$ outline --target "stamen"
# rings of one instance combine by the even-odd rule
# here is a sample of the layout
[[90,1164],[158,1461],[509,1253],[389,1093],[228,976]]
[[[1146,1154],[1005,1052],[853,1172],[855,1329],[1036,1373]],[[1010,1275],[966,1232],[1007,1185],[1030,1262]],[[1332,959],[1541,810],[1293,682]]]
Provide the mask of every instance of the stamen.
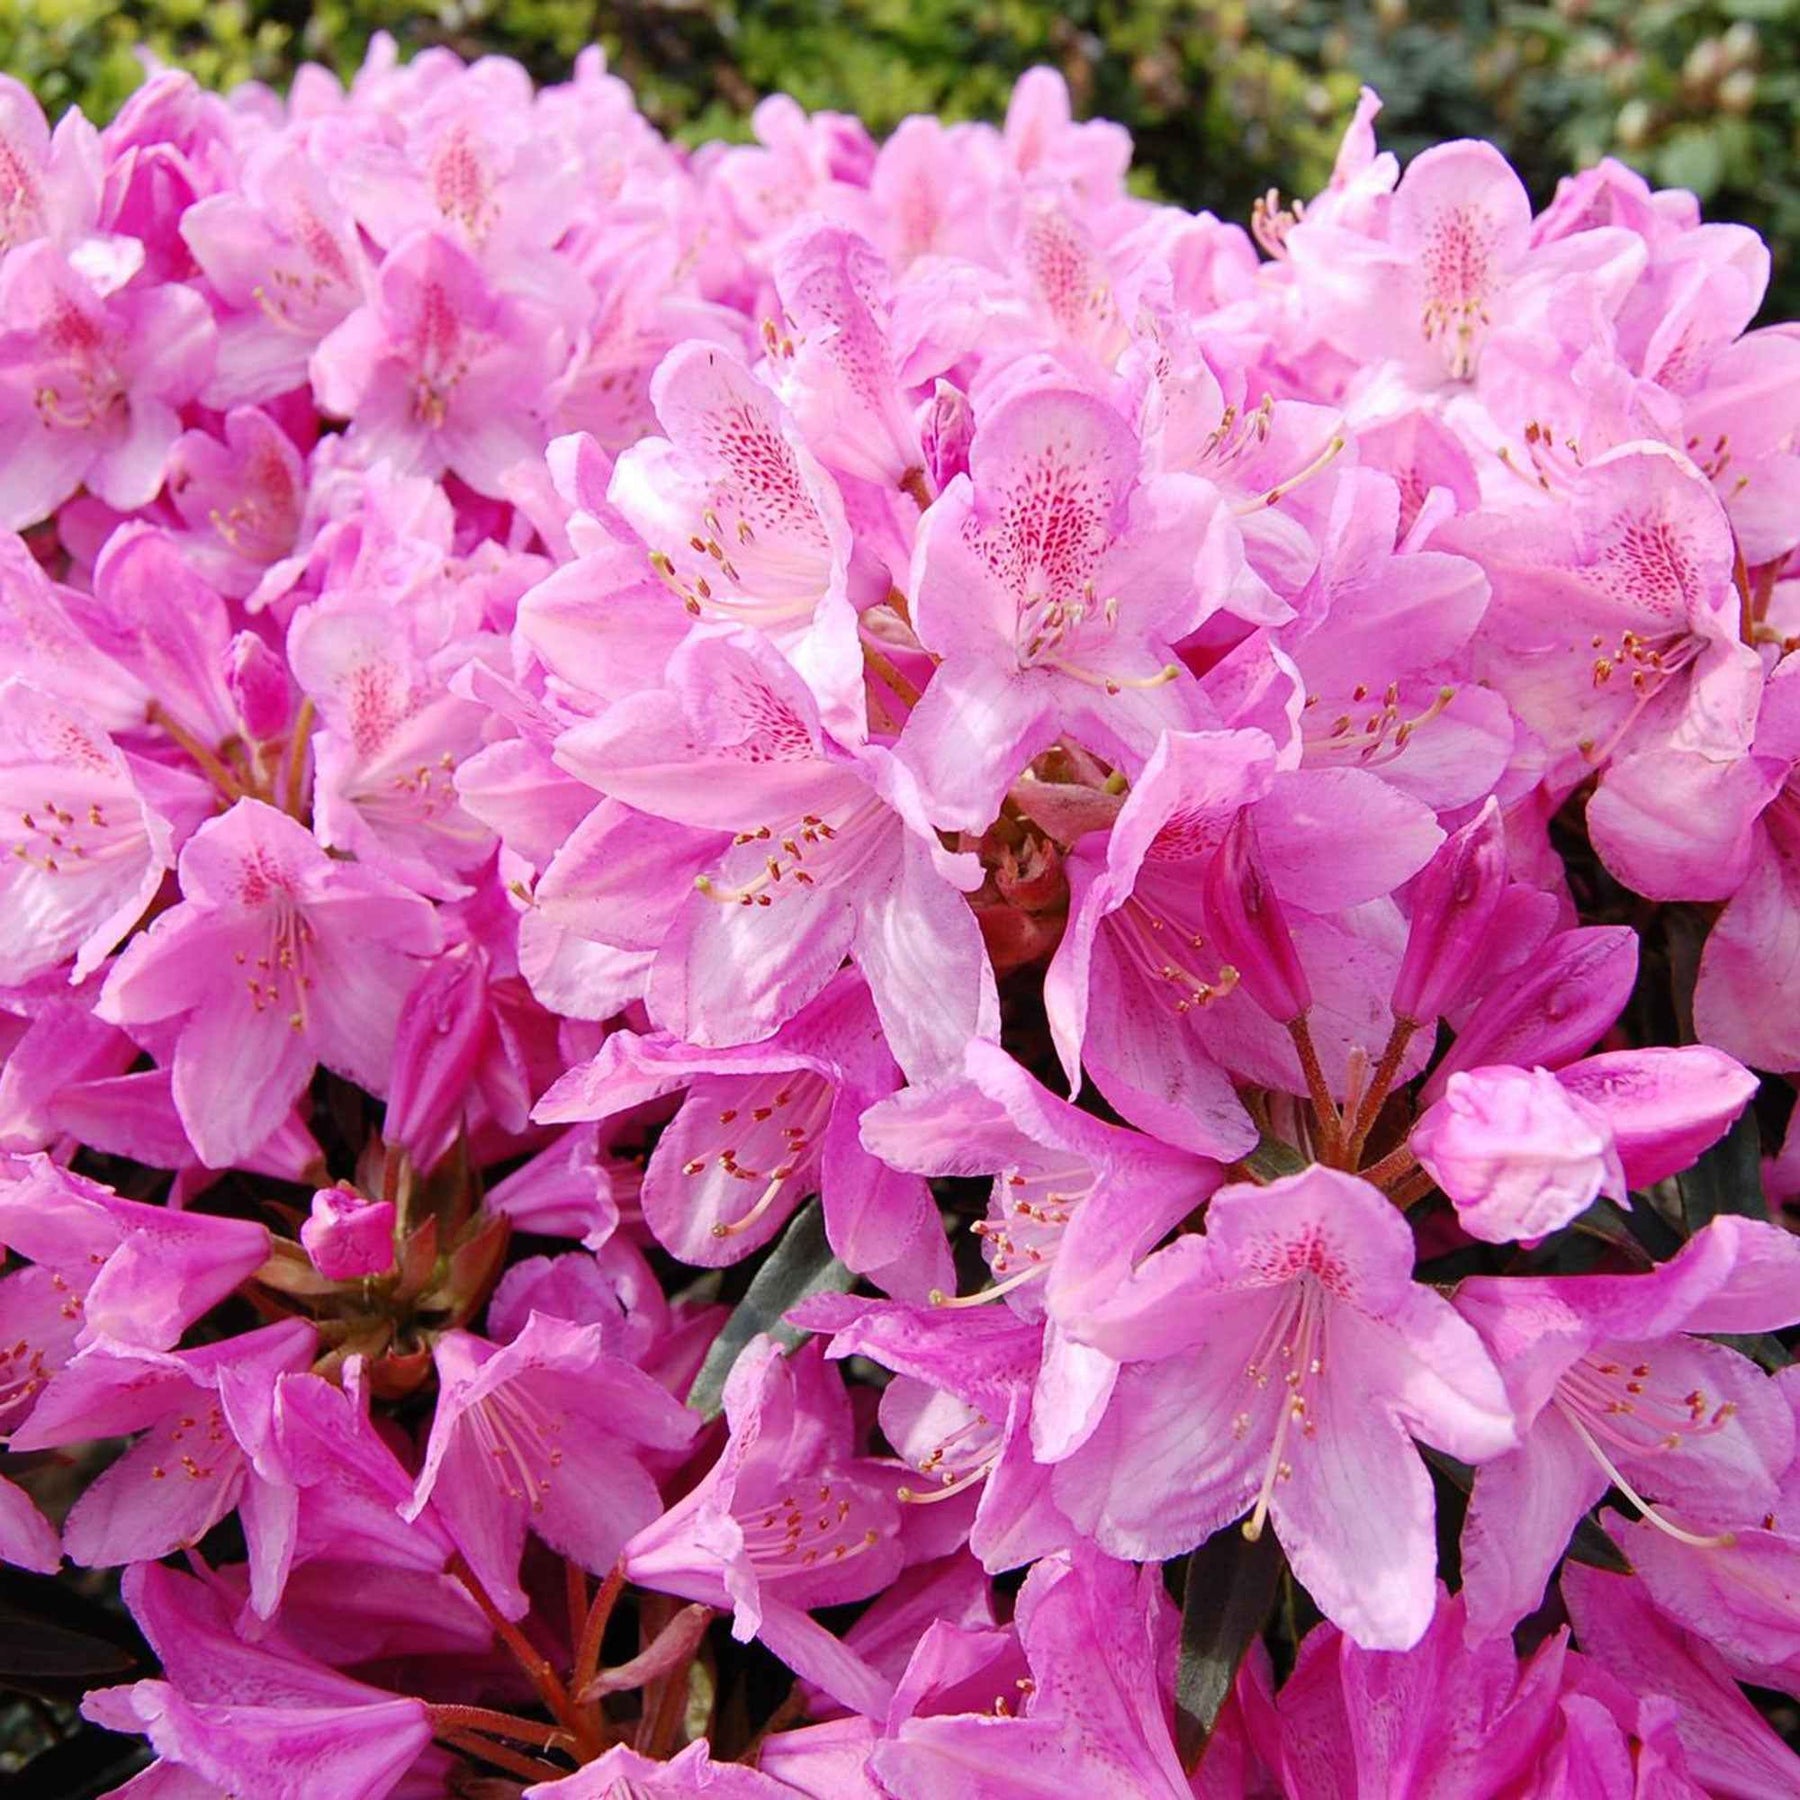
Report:
[[1298,487],[1324,471],[1346,447],[1347,438],[1336,434],[1313,459],[1293,474],[1260,495],[1232,507],[1233,516],[1245,517],[1277,504]]
[[761,1196],[747,1213],[732,1221],[715,1223],[711,1229],[711,1236],[721,1239],[750,1230],[764,1217],[794,1172],[791,1166],[775,1172]]
[[1006,1279],[968,1296],[954,1296],[934,1287],[930,1292],[929,1299],[933,1307],[946,1309],[975,1307],[995,1300],[1046,1272],[1049,1264],[1041,1262],[1032,1264]]
[[1612,1483],[1648,1522],[1672,1538],[1698,1548],[1731,1547],[1736,1541],[1736,1533],[1729,1531],[1713,1535],[1695,1534],[1676,1524],[1638,1493],[1605,1452],[1574,1411],[1559,1399],[1557,1404],[1565,1419],[1569,1422]]
[[923,1492],[904,1485],[896,1489],[896,1498],[903,1504],[930,1505],[952,1497],[985,1479],[998,1459],[997,1456],[979,1464],[960,1476],[950,1480],[935,1490]]

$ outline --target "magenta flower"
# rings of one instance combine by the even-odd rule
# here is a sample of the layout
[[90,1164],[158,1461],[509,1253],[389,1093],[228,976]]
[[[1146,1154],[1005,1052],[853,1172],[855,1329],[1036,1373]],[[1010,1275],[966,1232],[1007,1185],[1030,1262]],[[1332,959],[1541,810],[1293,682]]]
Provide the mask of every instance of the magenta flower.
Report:
[[0,254],[44,236],[65,244],[92,229],[98,209],[100,182],[98,135],[93,126],[76,108],[70,108],[52,131],[36,98],[22,82],[0,77],[0,155],[8,169],[9,193],[0,216]]
[[652,401],[667,437],[645,439],[619,458],[607,498],[648,547],[651,567],[690,618],[756,628],[788,654],[816,694],[832,728],[852,731],[861,716],[861,663],[850,591],[851,535],[841,495],[779,403],[735,355],[717,345],[697,341],[678,345],[661,363],[652,384]]
[[1549,776],[1558,794],[1610,761],[1648,748],[1677,747],[1719,762],[1741,757],[1749,749],[1762,677],[1757,655],[1739,640],[1731,528],[1707,481],[1689,461],[1660,445],[1637,443],[1593,459],[1565,481],[1553,480],[1540,508],[1461,520],[1443,533],[1443,545],[1479,559],[1495,587],[1476,668],[1557,752]]
[[20,530],[49,516],[84,484],[120,512],[148,505],[162,487],[168,458],[182,428],[178,409],[195,397],[209,371],[215,347],[211,317],[199,294],[177,284],[96,287],[52,242],[40,239],[7,254],[0,270],[0,445],[0,526]]
[[554,1123],[614,1116],[684,1087],[682,1107],[661,1134],[645,1168],[640,1193],[645,1222],[664,1247],[687,1263],[712,1266],[736,1262],[773,1238],[807,1193],[821,1193],[829,1241],[848,1264],[894,1292],[910,1290],[920,1298],[948,1274],[938,1216],[921,1181],[890,1168],[863,1149],[856,1134],[862,1113],[900,1086],[900,1073],[888,1050],[865,982],[847,970],[772,1037],[756,1044],[706,1051],[664,1034],[613,1033],[592,1063],[567,1073],[538,1103],[533,1116]]
[[[1108,755],[1139,765],[1165,730],[1196,730],[1213,722],[1196,682],[1172,656],[1171,646],[1195,628],[1211,608],[1200,586],[1220,506],[1212,488],[1184,476],[1140,478],[1136,434],[1102,402],[1061,387],[1025,389],[994,410],[976,429],[968,479],[953,482],[922,522],[912,578],[914,618],[922,643],[943,659],[902,735],[902,754],[918,773],[927,811],[942,826],[979,830],[990,824],[1012,779],[1065,730]],[[967,721],[983,722],[971,739]]]
[[945,1068],[973,1035],[994,1035],[998,1007],[978,928],[961,895],[980,881],[970,857],[946,851],[928,825],[907,769],[877,745],[846,752],[827,736],[813,692],[764,640],[748,632],[718,633],[701,629],[670,659],[668,688],[643,692],[558,740],[558,761],[631,807],[709,835],[692,849],[708,872],[689,876],[663,847],[634,861],[614,854],[615,882],[627,890],[640,919],[650,909],[637,896],[648,887],[660,912],[683,877],[691,884],[656,948],[646,999],[653,1019],[690,1044],[736,1044],[767,1037],[819,993],[847,955],[862,969],[899,1066],[919,1078]]
[[247,1643],[233,1630],[225,1596],[196,1577],[145,1562],[125,1574],[125,1601],[156,1650],[167,1678],[94,1691],[84,1703],[84,1714],[110,1730],[145,1733],[165,1762],[229,1792],[255,1793],[271,1800],[313,1800],[323,1790],[347,1800],[384,1800],[431,1741],[432,1729],[425,1703],[370,1687],[293,1651],[277,1634]]
[[879,1411],[883,1434],[919,1479],[896,1490],[903,1505],[934,1506],[960,1493],[978,1489],[967,1530],[970,1549],[990,1573],[1020,1567],[1054,1551],[1069,1538],[1069,1525],[1050,1497],[1050,1469],[1034,1459],[1032,1444],[1034,1387],[1057,1395],[1052,1376],[1040,1372],[1044,1334],[1001,1308],[961,1311],[943,1307],[926,1309],[837,1295],[818,1295],[789,1313],[791,1323],[831,1334],[828,1357],[866,1356],[896,1376],[883,1390]]
[[1472,1633],[1505,1632],[1535,1606],[1577,1520],[1613,1487],[1664,1529],[1693,1540],[1758,1522],[1774,1502],[1778,1480],[1794,1454],[1794,1420],[1783,1396],[1748,1357],[1692,1333],[1751,1332],[1785,1327],[1800,1316],[1794,1283],[1800,1245],[1783,1230],[1733,1217],[1719,1217],[1668,1262],[1642,1275],[1476,1278],[1461,1284],[1456,1309],[1477,1328],[1501,1368],[1522,1441],[1478,1472],[1465,1531],[1463,1564]]
[[602,1331],[534,1313],[511,1343],[497,1347],[465,1332],[446,1332],[433,1348],[442,1389],[417,1483],[402,1512],[410,1520],[432,1503],[477,1577],[509,1618],[521,1615],[529,1604],[517,1580],[528,1528],[565,1556],[599,1574],[611,1568],[628,1536],[657,1516],[660,1502],[655,1483],[637,1458],[641,1451],[677,1449],[690,1441],[699,1423],[650,1378],[604,1348]]
[[1137,1570],[1084,1549],[1047,1558],[1036,1565],[1018,1596],[1016,1622],[1030,1672],[990,1710],[907,1718],[875,1747],[869,1764],[885,1791],[902,1800],[923,1800],[952,1790],[988,1800],[1026,1800],[1027,1796],[1069,1791],[1130,1793],[1151,1800],[1188,1800],[1193,1791],[1177,1757],[1164,1698],[1172,1686],[1177,1627],[1174,1611],[1153,1568]]
[[1556,1791],[1586,1794],[1584,1787],[1550,1791],[1532,1782],[1556,1732],[1569,1655],[1566,1631],[1549,1636],[1522,1662],[1507,1642],[1465,1644],[1463,1603],[1440,1588],[1430,1626],[1418,1643],[1403,1651],[1368,1649],[1328,1624],[1317,1627],[1301,1644],[1296,1667],[1277,1697],[1282,1770],[1288,1791],[1344,1800],[1358,1794],[1415,1794],[1444,1800]]
[[649,1800],[677,1800],[681,1796],[706,1795],[718,1800],[792,1800],[798,1789],[737,1763],[714,1762],[705,1743],[696,1740],[667,1763],[659,1763],[623,1745],[614,1746],[574,1775],[527,1788],[527,1800],[612,1800],[623,1793]]
[[426,895],[451,898],[465,889],[462,878],[486,859],[493,847],[492,835],[460,804],[456,787],[457,767],[481,746],[485,709],[448,691],[447,664],[459,664],[474,643],[451,647],[444,618],[408,608],[396,622],[392,605],[348,586],[297,613],[288,631],[287,654],[295,680],[317,708],[319,728],[313,742],[315,824],[321,840]]
[[73,958],[70,980],[85,980],[137,922],[175,861],[173,826],[147,795],[130,760],[96,723],[32,684],[14,679],[0,686],[0,802],[12,827],[8,852],[0,866],[0,900],[11,923],[0,952],[0,979],[16,985]]
[[184,433],[171,450],[168,473],[168,498],[189,530],[183,549],[196,572],[222,592],[240,597],[253,593],[269,567],[294,552],[302,524],[306,494],[306,476],[299,448],[271,414],[254,407],[237,407],[226,414],[220,437],[198,429]]
[[1629,1193],[1683,1169],[1724,1132],[1756,1092],[1756,1079],[1729,1058],[1704,1046],[1611,1053],[1587,1058],[1553,1074],[1543,1068],[1489,1067],[1452,1073],[1440,1098],[1415,1123],[1408,1142],[1421,1164],[1452,1199],[1465,1231],[1489,1242],[1536,1239],[1572,1220],[1602,1194],[1629,1205]]
[[1204,1236],[1184,1238],[1148,1259],[1109,1307],[1091,1313],[1081,1332],[1124,1364],[1103,1420],[1057,1472],[1053,1494],[1070,1518],[1113,1554],[1149,1559],[1176,1554],[1247,1513],[1244,1530],[1255,1537],[1271,1519],[1290,1563],[1326,1614],[1365,1649],[1408,1649],[1430,1625],[1435,1558],[1431,1483],[1409,1440],[1415,1436],[1469,1462],[1486,1462],[1517,1442],[1507,1395],[1487,1350],[1439,1294],[1411,1279],[1415,1247],[1403,1217],[1366,1182],[1318,1167],[1263,1187],[1228,1186],[1212,1197]]
[[149,1561],[195,1545],[234,1508],[242,1505],[254,1563],[273,1502],[251,1491],[265,1480],[253,1457],[278,1376],[308,1367],[315,1349],[314,1333],[304,1321],[289,1320],[240,1337],[188,1351],[160,1352],[101,1343],[89,1346],[51,1378],[26,1421],[12,1432],[13,1449],[41,1448],[142,1432],[143,1436],[87,1488],[65,1522],[64,1547],[71,1558],[95,1567]]
[[300,145],[277,138],[264,143],[247,157],[238,186],[199,200],[180,217],[181,236],[211,287],[229,308],[219,332],[218,362],[206,389],[207,404],[221,408],[268,401],[306,383],[309,356],[319,343],[364,301],[371,278],[367,254],[324,168]]
[[394,244],[376,274],[370,299],[320,342],[309,365],[322,410],[354,421],[350,442],[367,466],[385,457],[397,472],[454,473],[480,493],[501,496],[509,470],[541,454],[548,437],[549,388],[567,351],[564,326],[554,309],[535,298],[504,292],[452,238],[424,228]]
[[[1114,1127],[1052,1094],[997,1046],[977,1039],[965,1048],[962,1075],[932,1087],[909,1089],[866,1110],[860,1127],[863,1144],[893,1166],[935,1176],[993,1175],[986,1217],[974,1225],[996,1285],[971,1299],[1006,1298],[1010,1309],[1034,1323],[1048,1315],[1065,1324],[1107,1300],[1141,1255],[1208,1198],[1223,1176],[1219,1165],[1141,1133]],[[1053,1331],[1046,1355],[1093,1356]]]
[[891,283],[886,263],[870,242],[841,227],[822,225],[797,231],[783,243],[772,270],[792,338],[777,338],[775,372],[783,399],[805,439],[824,462],[850,476],[896,488],[926,475],[919,430],[901,384],[891,337]]
[[1563,1570],[1562,1593],[1579,1643],[1588,1656],[1639,1696],[1662,1696],[1672,1703],[1674,1724],[1695,1783],[1705,1794],[1747,1800],[1800,1790],[1800,1760],[1753,1707],[1712,1650],[1655,1610],[1636,1577],[1613,1575],[1572,1563]]
[[349,1189],[334,1187],[315,1191],[309,1216],[300,1230],[301,1241],[317,1270],[333,1282],[381,1274],[393,1267],[395,1254],[395,1207],[391,1201],[370,1200]]
[[[72,1348],[98,1342],[157,1351],[173,1348],[187,1327],[225,1298],[264,1263],[270,1252],[270,1233],[254,1222],[127,1200],[37,1154],[12,1164],[0,1181],[0,1240],[33,1266],[7,1275],[0,1289],[40,1315],[56,1341]],[[46,1347],[27,1351],[17,1346],[0,1361],[21,1363],[8,1372],[8,1401],[18,1400],[17,1383],[52,1363]],[[9,1307],[0,1338],[30,1342],[34,1334]]]
[[[1091,833],[1070,856],[1070,922],[1044,980],[1045,1004],[1065,1073],[1073,1086],[1083,1068],[1107,1100],[1138,1127],[1202,1154],[1230,1160],[1250,1148],[1255,1134],[1231,1081],[1234,1074],[1296,1094],[1308,1089],[1288,1028],[1303,1011],[1328,1082],[1343,1084],[1352,1047],[1378,1051],[1393,1025],[1387,1006],[1399,953],[1389,911],[1372,907],[1427,862],[1442,838],[1428,811],[1364,770],[1279,771],[1272,741],[1258,729],[1166,735],[1144,767],[1109,834]],[[1221,948],[1220,915],[1230,908],[1232,942],[1257,958],[1248,981]],[[1258,851],[1252,868],[1232,833],[1241,814],[1254,806]],[[1246,880],[1257,883],[1257,917],[1246,912]]]
[[889,1584],[902,1563],[894,1485],[887,1470],[856,1457],[848,1395],[812,1345],[787,1358],[771,1339],[759,1339],[740,1354],[725,1387],[725,1413],[731,1432],[722,1456],[695,1488],[625,1545],[624,1561],[632,1581],[733,1613],[733,1635],[741,1642],[757,1637],[802,1676],[853,1710],[880,1715],[889,1696],[889,1685],[858,1655],[807,1615],[810,1608],[870,1597]]
[[428,903],[375,873],[332,859],[302,827],[267,805],[246,799],[198,831],[182,852],[179,868],[184,900],[129,947],[107,979],[101,1015],[128,1027],[174,1021],[174,1096],[185,1130],[204,1161],[223,1167],[248,1154],[274,1131],[320,1061],[376,1092],[385,1090],[395,1023],[418,958],[441,946],[441,929]]

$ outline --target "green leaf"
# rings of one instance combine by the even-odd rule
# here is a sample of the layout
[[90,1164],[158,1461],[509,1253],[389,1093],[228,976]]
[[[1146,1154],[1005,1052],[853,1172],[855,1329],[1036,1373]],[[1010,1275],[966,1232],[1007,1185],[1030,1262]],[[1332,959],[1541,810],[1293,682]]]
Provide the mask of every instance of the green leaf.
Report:
[[1672,133],[1657,153],[1657,171],[1661,180],[1671,186],[1689,189],[1704,201],[1717,191],[1725,172],[1725,146],[1713,130],[1702,126],[1683,126]]
[[1291,1146],[1265,1134],[1254,1148],[1235,1166],[1249,1179],[1264,1185],[1299,1172],[1306,1167],[1306,1160]]
[[1746,1110],[1724,1137],[1701,1156],[1694,1166],[1677,1178],[1685,1222],[1690,1232],[1698,1231],[1712,1219],[1723,1214],[1735,1214],[1766,1221],[1770,1215],[1762,1182],[1760,1132],[1753,1110]]
[[795,1216],[784,1235],[758,1270],[744,1296],[713,1343],[689,1393],[687,1403],[710,1420],[722,1409],[724,1386],[739,1353],[757,1335],[767,1333],[791,1350],[808,1334],[784,1322],[785,1313],[810,1296],[823,1292],[848,1292],[857,1276],[833,1255],[825,1234],[821,1202],[814,1198]]
[[1778,1337],[1771,1333],[1749,1334],[1715,1334],[1706,1334],[1710,1341],[1736,1351],[1752,1360],[1772,1374],[1792,1365],[1796,1359]]
[[1184,1767],[1190,1772],[1196,1768],[1250,1643],[1260,1632],[1272,1607],[1284,1559],[1272,1532],[1265,1532],[1252,1543],[1235,1523],[1217,1532],[1187,1557],[1176,1690],[1177,1747]]

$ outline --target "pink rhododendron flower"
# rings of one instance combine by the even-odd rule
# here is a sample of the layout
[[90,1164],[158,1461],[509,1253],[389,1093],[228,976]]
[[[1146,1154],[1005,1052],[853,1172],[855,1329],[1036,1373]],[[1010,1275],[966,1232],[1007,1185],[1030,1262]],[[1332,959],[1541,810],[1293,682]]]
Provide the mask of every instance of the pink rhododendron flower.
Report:
[[1777,1480],[1794,1455],[1792,1413],[1767,1376],[1744,1355],[1690,1333],[1755,1331],[1788,1324],[1800,1309],[1792,1284],[1800,1246],[1776,1227],[1720,1217],[1669,1262],[1641,1275],[1470,1280],[1457,1291],[1456,1308],[1478,1328],[1502,1371],[1521,1430],[1522,1444],[1479,1471],[1465,1535],[1464,1568],[1472,1631],[1507,1630],[1535,1604],[1576,1520],[1613,1486],[1670,1532],[1704,1538],[1759,1519],[1775,1498]]
[[636,1448],[678,1448],[691,1437],[695,1423],[650,1379],[602,1348],[600,1331],[537,1314],[510,1344],[497,1348],[465,1334],[445,1335],[435,1350],[443,1394],[414,1494],[402,1511],[413,1517],[431,1500],[486,1589],[514,1616],[526,1608],[515,1574],[528,1526],[564,1554],[599,1573],[610,1567],[626,1537],[658,1512],[656,1485],[632,1454]]
[[1246,1533],[1258,1536],[1270,1518],[1293,1566],[1336,1623],[1367,1649],[1407,1649],[1426,1630],[1432,1610],[1432,1503],[1426,1473],[1407,1443],[1413,1434],[1471,1462],[1492,1459],[1516,1442],[1511,1407],[1490,1356],[1442,1297],[1410,1279],[1413,1248],[1404,1222],[1371,1187],[1329,1170],[1315,1170],[1262,1188],[1226,1187],[1210,1202],[1207,1231],[1151,1256],[1110,1306],[1090,1316],[1083,1334],[1125,1363],[1103,1421],[1058,1471],[1053,1491],[1060,1505],[1116,1554],[1172,1554],[1247,1513]]
[[[856,119],[767,96],[743,145],[671,141],[593,47],[560,80],[375,33],[360,69],[219,93],[156,69],[103,129],[0,76],[0,1474],[0,1561],[63,1582],[91,1726],[148,1740],[132,1800],[678,1795],[1305,1800],[1337,1795],[1652,1800],[1800,1793],[1785,1698],[1800,1695],[1800,1133],[1788,1124],[1800,1068],[1800,326],[1764,324],[1770,247],[1608,159],[1534,203],[1501,153],[1471,139],[1393,155],[1364,89],[1323,188],[1231,219],[1143,198],[1126,135],[1037,68],[992,122],[912,116],[881,141]],[[117,1590],[145,1642],[96,1625]]]
[[377,875],[329,858],[311,835],[269,806],[247,799],[197,832],[181,855],[184,902],[131,947],[108,978],[104,1014],[127,1026],[177,1019],[173,1061],[175,1102],[200,1155],[219,1167],[254,1149],[274,1129],[320,1059],[379,1089],[385,1086],[388,1048],[415,957],[436,949],[441,932],[425,901]]

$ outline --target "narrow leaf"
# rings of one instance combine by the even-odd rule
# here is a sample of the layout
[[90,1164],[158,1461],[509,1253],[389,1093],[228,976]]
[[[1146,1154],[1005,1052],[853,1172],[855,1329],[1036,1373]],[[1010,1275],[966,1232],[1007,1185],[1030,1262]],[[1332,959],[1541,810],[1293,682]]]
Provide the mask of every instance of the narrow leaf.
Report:
[[710,1420],[722,1409],[724,1385],[740,1351],[755,1337],[765,1332],[790,1349],[808,1335],[785,1322],[784,1315],[806,1298],[821,1292],[847,1292],[856,1280],[856,1275],[833,1255],[825,1234],[821,1202],[815,1197],[794,1218],[785,1233],[758,1270],[744,1296],[713,1343],[689,1393],[687,1403]]
[[1702,1155],[1691,1169],[1677,1177],[1685,1222],[1690,1232],[1698,1231],[1713,1218],[1725,1214],[1735,1214],[1767,1221],[1769,1213],[1762,1180],[1760,1130],[1753,1110],[1745,1110],[1725,1136]]
[[1244,1655],[1264,1624],[1272,1607],[1284,1559],[1272,1532],[1250,1542],[1235,1523],[1218,1531],[1187,1558],[1176,1688],[1176,1745],[1184,1767],[1191,1773],[1198,1765],[1208,1739],[1229,1694]]

